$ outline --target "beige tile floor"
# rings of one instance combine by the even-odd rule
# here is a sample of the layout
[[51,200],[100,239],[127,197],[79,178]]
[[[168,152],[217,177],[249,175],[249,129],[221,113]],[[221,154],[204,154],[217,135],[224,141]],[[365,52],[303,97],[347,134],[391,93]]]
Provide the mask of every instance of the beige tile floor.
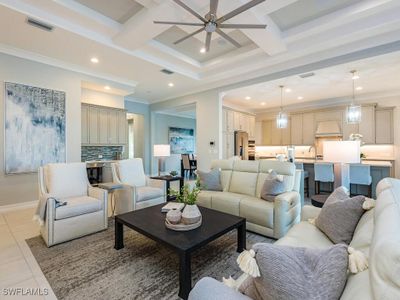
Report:
[[[27,209],[20,209],[12,211],[0,213],[0,300],[23,299],[57,299],[26,243],[25,239],[39,235],[39,227],[37,223],[32,220],[34,208]],[[41,292],[48,291],[48,295],[42,296],[19,295],[13,296],[5,295],[5,289],[10,292],[10,288],[21,288],[26,294],[26,291],[39,288]]]

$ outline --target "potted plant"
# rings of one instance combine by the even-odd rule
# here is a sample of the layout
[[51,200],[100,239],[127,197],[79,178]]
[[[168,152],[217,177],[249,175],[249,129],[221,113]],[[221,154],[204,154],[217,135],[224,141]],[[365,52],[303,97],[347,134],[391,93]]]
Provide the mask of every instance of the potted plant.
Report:
[[185,204],[182,215],[182,222],[185,224],[193,224],[199,222],[201,219],[201,214],[196,204],[198,194],[200,193],[200,189],[198,183],[194,187],[190,187],[189,184],[186,184],[182,187],[180,192],[176,190],[170,189],[170,195],[175,196],[177,201]]
[[170,174],[173,178],[174,177],[178,175],[178,172],[174,170],[175,171],[171,171]]

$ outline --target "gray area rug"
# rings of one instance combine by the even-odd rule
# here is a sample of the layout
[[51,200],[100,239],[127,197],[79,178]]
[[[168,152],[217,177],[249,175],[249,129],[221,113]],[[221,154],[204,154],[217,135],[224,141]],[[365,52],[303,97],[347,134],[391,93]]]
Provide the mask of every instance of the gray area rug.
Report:
[[[109,228],[105,231],[88,236],[62,244],[47,248],[40,236],[32,238],[26,241],[58,299],[178,299],[178,256],[169,249],[132,230],[126,228],[124,234],[125,248],[118,251],[114,249],[114,221],[110,219]],[[193,284],[203,277],[210,276],[220,280],[224,277],[238,277],[241,273],[236,263],[237,254],[236,249],[237,236],[234,230],[195,252],[192,258],[192,274]],[[274,240],[251,233],[247,233],[247,248],[258,242],[274,243]]]

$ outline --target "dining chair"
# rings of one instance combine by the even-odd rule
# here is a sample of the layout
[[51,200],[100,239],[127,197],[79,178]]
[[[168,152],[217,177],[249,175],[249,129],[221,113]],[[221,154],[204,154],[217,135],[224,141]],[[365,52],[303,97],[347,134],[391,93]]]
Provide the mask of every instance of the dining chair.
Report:
[[296,162],[295,165],[296,165],[296,169],[303,170],[304,178],[304,192],[308,198],[310,197],[309,192],[309,172],[305,170],[304,169],[304,165],[305,164]]
[[350,164],[350,195],[356,195],[352,193],[352,187],[353,185],[357,185],[368,186],[368,191],[366,196],[370,197],[371,199],[372,195],[372,184],[371,167],[370,165],[360,164]]
[[[334,164],[332,163],[319,162],[314,164],[314,174],[315,188],[315,192],[316,194],[327,193],[332,193],[334,189]],[[329,183],[329,190],[321,190],[320,186],[321,182],[325,183]]]
[[196,166],[193,166],[191,163],[190,159],[189,154],[181,154],[183,169],[184,173],[184,177],[186,177],[187,172],[189,171],[189,176],[191,177],[193,175],[193,171],[197,170],[196,169]]

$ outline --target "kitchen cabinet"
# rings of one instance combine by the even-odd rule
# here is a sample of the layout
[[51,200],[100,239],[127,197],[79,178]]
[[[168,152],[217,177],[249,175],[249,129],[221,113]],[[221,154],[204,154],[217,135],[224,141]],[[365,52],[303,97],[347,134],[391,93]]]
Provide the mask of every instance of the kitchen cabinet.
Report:
[[81,115],[81,143],[84,144],[88,144],[89,142],[89,130],[88,125],[89,111],[89,107],[85,106],[82,106]]
[[234,132],[234,112],[231,110],[224,109],[223,112],[223,131],[228,132]]
[[375,106],[370,105],[372,106],[362,106],[362,116],[361,121],[358,127],[359,127],[359,134],[363,135],[363,137],[362,141],[366,144],[375,144]]
[[249,139],[251,140],[255,140],[256,138],[256,123],[255,118],[256,117],[252,116],[247,117],[249,118]]
[[377,109],[375,112],[375,140],[376,144],[393,144],[394,140],[393,135],[393,108],[389,108],[387,109]]
[[239,112],[234,111],[233,113],[234,119],[234,131],[242,130],[241,129],[241,113]]
[[246,114],[240,114],[240,130],[244,131],[248,133],[249,133],[249,116]]
[[111,108],[106,107],[86,104],[82,104],[81,111],[81,143],[84,145],[94,145],[98,146],[103,145],[126,145],[128,136],[127,133],[127,127],[126,110]]
[[99,136],[98,132],[99,132],[98,124],[99,108],[97,107],[89,107],[88,127],[89,129],[89,144],[98,144],[99,142]]
[[268,120],[266,120],[262,122],[262,144],[265,145],[271,145],[272,141],[271,137],[272,121]]
[[288,127],[283,129],[277,128],[275,120],[265,120],[267,121],[263,121],[262,130],[263,128],[263,145],[277,146],[286,145],[290,145],[291,141],[290,128],[290,122],[288,123]]
[[234,155],[234,133],[225,133],[227,132],[223,133],[223,158],[227,159],[233,157]]
[[314,113],[303,113],[302,116],[302,144],[305,145],[314,145],[315,141],[315,118]]
[[301,114],[291,115],[291,136],[292,136],[291,140],[291,144],[294,145],[302,145],[303,143],[303,115]]
[[225,132],[244,131],[248,133],[250,138],[255,139],[255,116],[245,113],[243,113],[229,109],[224,108],[222,116],[223,118],[222,131]]

